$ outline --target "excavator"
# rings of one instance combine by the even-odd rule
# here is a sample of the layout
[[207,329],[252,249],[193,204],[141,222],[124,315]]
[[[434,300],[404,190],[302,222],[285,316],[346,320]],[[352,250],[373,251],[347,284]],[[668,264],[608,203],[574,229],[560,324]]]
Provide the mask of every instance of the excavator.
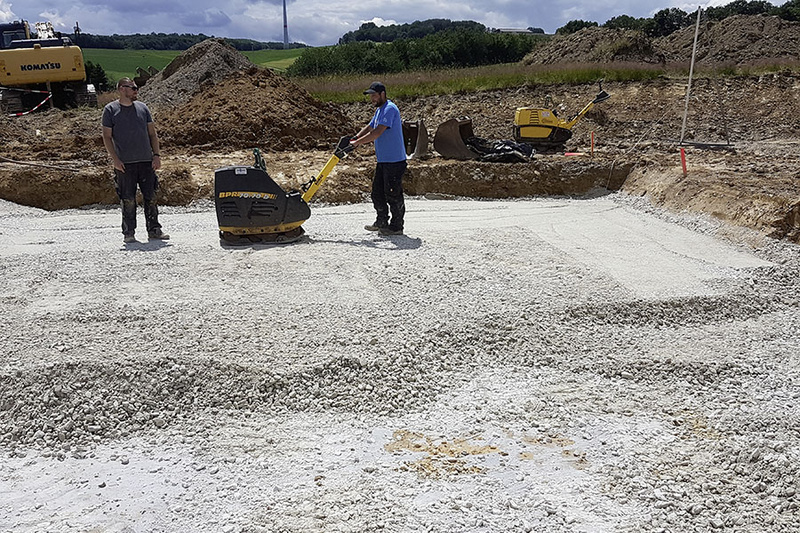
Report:
[[353,147],[350,143],[352,136],[342,136],[332,155],[319,173],[301,187],[302,191],[293,190],[286,192],[268,175],[263,157],[258,149],[254,149],[255,161],[253,166],[231,166],[215,170],[215,203],[221,245],[287,244],[299,240],[305,233],[301,225],[310,218],[309,202],[339,161],[352,151]]
[[83,105],[97,107],[97,96],[94,86],[86,83],[86,72],[82,50],[71,42],[68,37],[61,37],[50,22],[35,23],[36,37],[32,39],[29,23],[21,20],[0,24],[0,110],[14,116],[26,114],[42,106],[49,101],[51,107],[67,108]]

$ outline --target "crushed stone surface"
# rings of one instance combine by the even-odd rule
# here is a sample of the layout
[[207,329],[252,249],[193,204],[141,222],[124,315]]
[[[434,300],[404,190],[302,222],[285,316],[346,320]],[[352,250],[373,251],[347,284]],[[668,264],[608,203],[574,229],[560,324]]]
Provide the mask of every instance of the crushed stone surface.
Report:
[[213,208],[208,201],[161,211],[171,241],[121,245],[119,209],[98,208],[49,212],[0,201],[0,299],[4,311],[0,317],[0,531],[295,532],[337,531],[790,532],[800,529],[797,492],[800,487],[800,365],[800,247],[791,243],[753,238],[760,246],[745,245],[748,230],[728,227],[713,219],[666,213],[637,198],[614,194],[591,199],[552,198],[497,201],[407,199],[406,236],[383,238],[361,229],[375,215],[368,203],[314,208],[302,242],[284,247],[221,248]]

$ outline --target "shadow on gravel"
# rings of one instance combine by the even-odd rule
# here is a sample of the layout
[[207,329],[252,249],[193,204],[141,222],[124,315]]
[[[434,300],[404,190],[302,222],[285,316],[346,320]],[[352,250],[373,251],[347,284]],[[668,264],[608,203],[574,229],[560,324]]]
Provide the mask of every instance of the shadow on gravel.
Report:
[[[396,235],[384,237],[380,239],[363,239],[356,241],[336,240],[314,239],[309,239],[309,243],[323,243],[344,244],[353,246],[378,248],[388,250],[413,250],[422,247],[422,238],[412,238],[405,235]],[[390,244],[395,246],[386,246]]]
[[126,251],[155,251],[171,246],[168,242],[161,240],[152,240],[152,241],[128,243],[123,243],[121,250]]

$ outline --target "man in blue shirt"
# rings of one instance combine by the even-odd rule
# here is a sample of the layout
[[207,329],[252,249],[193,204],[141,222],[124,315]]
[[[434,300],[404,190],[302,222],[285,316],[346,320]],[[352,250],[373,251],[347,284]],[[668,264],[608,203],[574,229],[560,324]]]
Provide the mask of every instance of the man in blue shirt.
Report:
[[377,214],[376,220],[373,224],[364,226],[367,231],[378,231],[382,235],[403,235],[405,209],[402,182],[402,178],[407,166],[405,147],[402,130],[402,122],[398,108],[392,101],[387,99],[385,86],[379,82],[373,82],[364,93],[369,95],[372,103],[376,108],[373,118],[350,142],[354,147],[374,141],[377,163],[372,186],[371,198]]

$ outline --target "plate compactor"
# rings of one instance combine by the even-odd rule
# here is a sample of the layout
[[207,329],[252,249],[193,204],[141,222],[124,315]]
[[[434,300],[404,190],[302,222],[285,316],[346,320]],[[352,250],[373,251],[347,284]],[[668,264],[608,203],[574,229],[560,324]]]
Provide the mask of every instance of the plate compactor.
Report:
[[284,244],[296,241],[305,233],[301,226],[311,215],[308,203],[339,161],[353,150],[349,135],[340,139],[333,154],[320,172],[301,187],[302,191],[293,190],[286,193],[267,173],[264,160],[258,149],[254,149],[255,166],[231,166],[215,170],[215,202],[221,243],[234,245],[271,244]]
[[558,117],[555,109],[528,107],[518,108],[515,113],[514,124],[514,137],[515,141],[532,145],[540,149],[545,148],[561,148],[573,135],[572,129],[579,120],[597,104],[607,100],[611,96],[600,86],[599,91],[593,100],[575,115],[565,120]]

